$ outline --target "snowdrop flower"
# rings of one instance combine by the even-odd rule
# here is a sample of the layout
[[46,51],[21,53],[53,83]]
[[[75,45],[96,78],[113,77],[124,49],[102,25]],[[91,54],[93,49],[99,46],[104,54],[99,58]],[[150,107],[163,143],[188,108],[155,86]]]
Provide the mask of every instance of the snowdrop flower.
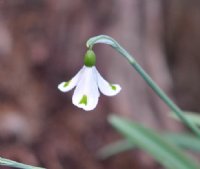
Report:
[[66,82],[63,82],[58,85],[58,89],[63,92],[67,92],[71,90],[75,87],[76,87],[72,98],[72,101],[74,105],[87,111],[93,110],[97,105],[100,94],[100,92],[107,96],[113,96],[119,93],[121,89],[120,85],[115,84],[111,84],[104,79],[97,70],[95,66],[96,61],[96,57],[93,51],[92,50],[88,50],[85,55],[84,61],[84,65],[78,73],[70,80]]

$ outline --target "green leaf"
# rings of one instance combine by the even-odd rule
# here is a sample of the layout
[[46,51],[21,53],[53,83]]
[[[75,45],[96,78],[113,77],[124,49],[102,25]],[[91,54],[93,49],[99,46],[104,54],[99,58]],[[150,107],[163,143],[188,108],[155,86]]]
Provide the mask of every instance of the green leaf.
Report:
[[105,159],[117,154],[119,154],[119,153],[133,149],[135,147],[133,143],[129,141],[124,139],[125,140],[121,140],[107,145],[102,148],[98,151],[97,156],[98,157],[101,159]]
[[190,134],[182,133],[184,134],[176,133],[171,133],[169,134],[164,134],[163,137],[177,145],[183,148],[189,149],[197,152],[200,152],[200,140],[199,138],[194,136]]
[[[184,116],[189,120],[197,125],[199,125],[200,127],[200,114],[198,113],[184,111]],[[172,117],[175,119],[180,121],[180,120],[174,112],[171,112],[170,115]]]
[[[180,147],[186,149],[194,151],[200,153],[200,142],[199,138],[194,136],[190,134],[185,133],[179,134],[181,133],[169,133],[165,134],[162,134],[161,136],[166,139],[170,141]],[[123,139],[107,145],[100,149],[97,155],[99,158],[104,159],[105,159],[117,154],[130,150],[136,147],[134,143],[129,141],[125,139]]]
[[151,155],[164,166],[169,169],[199,169],[200,167],[200,166],[197,166],[195,162],[191,159],[184,155],[184,152],[169,141],[165,139],[161,136],[155,132],[152,131],[138,124],[122,118],[113,115],[109,117],[109,121],[112,125],[114,127],[121,133],[131,142],[133,143],[138,147],[149,153]]
[[6,166],[15,168],[28,169],[43,169],[45,168],[37,167],[36,167],[28,165],[14,161],[8,159],[2,158],[0,156],[0,166]]

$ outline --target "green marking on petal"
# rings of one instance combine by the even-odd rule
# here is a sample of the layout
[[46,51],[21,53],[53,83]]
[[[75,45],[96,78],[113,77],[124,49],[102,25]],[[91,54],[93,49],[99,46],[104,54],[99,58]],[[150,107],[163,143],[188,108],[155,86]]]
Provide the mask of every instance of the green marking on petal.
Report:
[[71,81],[70,79],[69,81],[64,83],[64,87],[67,87]]
[[87,105],[87,96],[85,95],[84,94],[79,103],[79,104],[83,104]]
[[110,83],[110,88],[111,86],[112,90],[116,91],[117,87],[116,89],[116,86],[115,86],[111,84]]

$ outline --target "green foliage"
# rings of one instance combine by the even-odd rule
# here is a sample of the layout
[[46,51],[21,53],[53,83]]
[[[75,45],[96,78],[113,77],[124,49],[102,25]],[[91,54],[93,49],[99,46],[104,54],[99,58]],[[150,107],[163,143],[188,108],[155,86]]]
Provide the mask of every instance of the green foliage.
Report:
[[157,133],[138,124],[122,118],[113,115],[109,117],[109,121],[114,128],[115,128],[121,133],[125,136],[125,138],[136,146],[142,149],[147,152],[168,169],[196,169],[200,168],[200,166],[197,165],[195,161],[185,155],[183,151],[170,141],[161,136]]
[[[165,134],[160,134],[160,136],[167,140],[168,140],[175,144],[179,147],[189,150],[196,151],[194,152],[200,153],[200,142],[199,138],[194,136],[190,134],[182,133],[163,133]],[[99,150],[98,154],[97,154],[99,158],[104,159],[109,158],[109,157],[126,151],[131,150],[136,147],[134,143],[124,139],[121,140],[117,141],[108,145],[107,145]]]
[[45,168],[37,167],[36,167],[28,165],[14,161],[8,159],[2,158],[0,156],[0,166],[4,166],[16,168],[25,169],[43,169]]
[[[200,114],[199,113],[191,112],[184,111],[184,115],[188,120],[197,125],[200,126]],[[179,121],[180,121],[180,120],[177,115],[173,112],[170,112],[170,116]]]
[[101,159],[105,159],[109,157],[120,153],[125,151],[132,150],[134,147],[135,149],[135,144],[125,139],[118,141],[107,145],[99,150],[97,154],[97,158],[98,157]]

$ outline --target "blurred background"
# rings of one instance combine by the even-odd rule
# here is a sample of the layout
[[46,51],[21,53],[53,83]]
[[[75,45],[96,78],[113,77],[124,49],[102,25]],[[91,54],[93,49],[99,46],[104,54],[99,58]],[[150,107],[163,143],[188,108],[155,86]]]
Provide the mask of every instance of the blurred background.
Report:
[[61,81],[68,80],[83,66],[83,57],[86,50],[85,42],[90,37],[101,34],[110,35],[129,51],[159,85],[165,91],[174,99],[183,110],[200,111],[200,75],[200,30],[200,0],[172,0],[164,1],[156,0],[152,1],[146,0],[72,0],[0,0],[0,156],[28,164],[41,166],[51,169],[145,169],[155,169],[162,168],[149,156],[138,149],[117,155],[105,160],[98,159],[96,155],[100,148],[121,138],[119,134],[107,123],[107,116],[112,113],[130,118],[158,131],[179,131],[183,128],[168,117],[168,109],[143,81],[127,61],[111,48],[105,45],[98,45],[94,47],[97,57],[97,66],[102,75],[111,83],[119,83],[122,87],[121,93],[113,98],[101,96],[97,107],[94,111],[86,112],[73,106],[71,102],[72,92],[62,93],[57,90],[57,86]]

